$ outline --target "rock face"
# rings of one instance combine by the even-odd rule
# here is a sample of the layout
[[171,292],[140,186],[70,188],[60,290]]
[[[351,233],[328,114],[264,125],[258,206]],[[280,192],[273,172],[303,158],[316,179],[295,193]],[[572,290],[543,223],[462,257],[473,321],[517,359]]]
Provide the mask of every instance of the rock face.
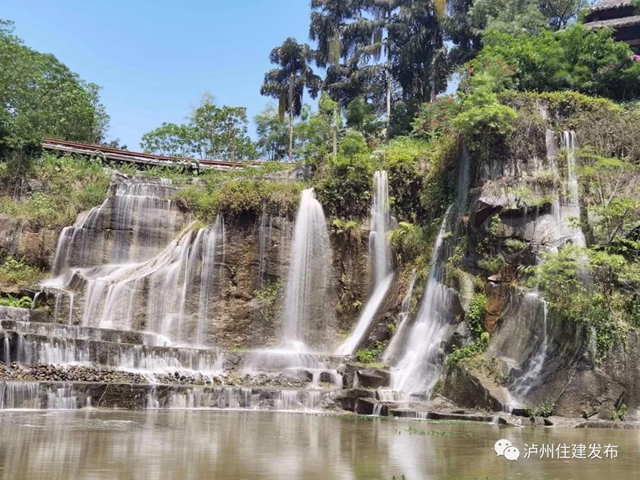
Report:
[[617,407],[624,403],[627,408],[627,420],[640,421],[640,332],[630,332],[628,335],[626,345],[616,344],[613,351],[603,364],[602,369],[613,381],[610,383],[623,385],[625,390]]
[[[255,216],[250,214],[219,220],[205,231],[190,228],[190,219],[171,199],[178,189],[167,180],[124,176],[115,174],[104,204],[81,216],[73,227],[65,228],[62,233],[41,229],[33,233],[28,222],[0,218],[0,232],[4,224],[4,237],[0,237],[0,247],[15,256],[25,255],[29,263],[52,268],[59,279],[50,283],[45,294],[39,297],[40,306],[47,305],[54,314],[54,321],[95,327],[152,331],[168,336],[173,342],[210,345],[226,349],[248,349],[278,347],[283,337],[283,294],[290,262],[290,250],[294,225],[293,219],[274,215]],[[322,334],[328,337],[326,345],[339,345],[338,332],[349,333],[358,319],[353,309],[357,300],[364,301],[369,293],[369,263],[366,238],[334,236],[332,240],[334,278],[332,282],[339,304],[323,307],[336,310],[337,326]],[[205,265],[209,239],[218,236],[215,256],[208,271]],[[209,278],[208,300],[203,308],[204,278]]]
[[56,247],[61,228],[53,228],[41,225],[29,220],[12,218],[5,215],[0,215],[0,260],[10,256],[19,259],[24,259],[25,263],[48,271],[51,267],[51,263]]
[[498,386],[485,375],[478,372],[472,371],[462,366],[457,366],[449,369],[445,376],[444,382],[440,393],[445,397],[460,406],[468,408],[480,408],[488,411],[499,412],[504,411],[510,402],[510,397],[508,391],[503,387]]

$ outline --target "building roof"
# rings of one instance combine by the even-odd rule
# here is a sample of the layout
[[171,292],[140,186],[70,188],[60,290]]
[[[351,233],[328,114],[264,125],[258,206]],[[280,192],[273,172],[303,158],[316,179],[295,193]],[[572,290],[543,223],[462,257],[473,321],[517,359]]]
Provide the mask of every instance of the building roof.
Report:
[[640,14],[635,16],[625,17],[600,21],[585,23],[585,27],[590,28],[603,28],[607,27],[614,28],[620,28],[636,26],[640,25]]
[[607,10],[611,10],[633,6],[634,3],[633,0],[602,0],[591,8],[591,12],[595,12]]

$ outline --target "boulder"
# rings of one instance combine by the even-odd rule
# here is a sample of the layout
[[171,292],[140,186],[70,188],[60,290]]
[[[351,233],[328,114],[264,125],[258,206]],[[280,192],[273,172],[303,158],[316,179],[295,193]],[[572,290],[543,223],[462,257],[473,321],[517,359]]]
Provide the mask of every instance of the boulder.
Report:
[[610,420],[613,413],[622,402],[625,394],[625,387],[608,375],[598,369],[593,368],[577,371],[555,403],[555,413],[560,416],[575,417],[588,417],[597,414],[599,419]]
[[490,411],[504,411],[504,407],[510,403],[510,396],[508,392],[505,388],[495,384],[492,380],[482,373],[470,370],[463,366],[457,366],[449,368],[444,378],[441,394],[459,406],[467,408],[478,408]]
[[377,406],[379,402],[373,398],[359,398],[356,400],[354,412],[361,415],[373,415]]
[[351,411],[355,411],[357,400],[363,398],[374,398],[376,393],[372,390],[358,389],[349,389],[347,390],[339,390],[331,393],[331,399],[344,410]]
[[364,369],[362,370],[358,370],[356,374],[357,378],[358,386],[366,388],[376,389],[390,387],[391,375],[389,371],[381,369]]

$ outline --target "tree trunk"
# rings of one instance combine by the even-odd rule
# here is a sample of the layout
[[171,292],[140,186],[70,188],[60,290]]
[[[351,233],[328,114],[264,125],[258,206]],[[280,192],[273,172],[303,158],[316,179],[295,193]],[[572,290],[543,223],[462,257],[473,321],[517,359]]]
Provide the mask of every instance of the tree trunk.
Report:
[[392,93],[391,76],[389,65],[387,65],[386,70],[387,87],[386,102],[386,141],[388,142],[390,138],[391,116]]
[[337,106],[334,110],[333,123],[333,158],[335,163],[337,159],[338,143],[338,134],[337,129],[338,131],[337,118],[338,111]]
[[289,88],[289,102],[290,124],[290,130],[289,153],[289,162],[292,163],[293,161],[293,150],[294,128],[294,107],[293,103],[294,91],[294,77],[293,73],[290,77]]
[[232,162],[235,162],[236,160],[236,133],[235,128],[232,132]]

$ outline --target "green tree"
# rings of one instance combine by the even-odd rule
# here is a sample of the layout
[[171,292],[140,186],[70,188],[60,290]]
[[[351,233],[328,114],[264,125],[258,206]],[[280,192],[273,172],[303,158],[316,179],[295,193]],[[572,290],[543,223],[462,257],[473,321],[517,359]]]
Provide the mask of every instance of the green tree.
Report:
[[180,157],[196,155],[203,159],[210,159],[229,160],[233,161],[254,159],[256,155],[256,149],[247,133],[248,120],[245,107],[216,106],[211,95],[205,94],[199,106],[193,110],[188,123],[180,125],[169,123],[164,123],[157,129],[143,135],[141,146],[145,152]]
[[255,116],[254,121],[256,125],[258,138],[256,146],[262,157],[270,161],[282,161],[287,155],[289,131],[286,125],[280,118],[278,110],[273,104],[269,104],[262,112]]
[[289,145],[289,161],[293,161],[294,133],[294,118],[300,116],[302,109],[304,93],[307,89],[312,99],[318,96],[321,78],[313,73],[310,63],[314,56],[313,52],[308,44],[299,44],[294,38],[288,38],[282,45],[273,49],[270,55],[271,63],[280,67],[272,70],[265,74],[264,82],[261,88],[261,95],[279,99],[279,109],[280,119],[284,118],[285,113],[289,113],[289,130],[290,134]]
[[475,0],[469,13],[472,25],[478,33],[487,30],[496,30],[506,33],[523,33],[536,34],[546,29],[559,30],[566,27],[571,21],[576,19],[580,11],[588,6],[591,2],[587,0]]
[[616,100],[632,100],[640,97],[640,62],[633,62],[631,50],[627,44],[614,41],[611,30],[603,29],[595,31],[587,29],[580,25],[574,25],[559,32],[544,31],[535,35],[501,33],[495,30],[486,33],[484,37],[485,45],[481,53],[470,66],[474,74],[501,66],[506,70],[510,70],[511,78],[506,86],[517,90],[545,92],[564,90],[573,90],[590,95],[607,97]]
[[163,123],[160,127],[150,132],[146,133],[142,136],[141,147],[144,152],[176,157],[188,157],[194,154],[194,135],[193,128],[188,125],[179,125],[171,123]]
[[20,38],[14,35],[12,22],[0,20],[0,148],[20,149],[29,144],[37,144],[45,137],[53,137],[68,140],[92,143],[100,143],[104,139],[109,119],[99,99],[99,86],[85,82],[52,55],[39,53],[25,46]]
[[248,121],[246,107],[216,106],[210,94],[205,94],[199,107],[195,108],[191,116],[190,130],[192,134],[195,149],[202,158],[229,159],[233,161],[250,159],[255,156],[255,148],[247,133]]

